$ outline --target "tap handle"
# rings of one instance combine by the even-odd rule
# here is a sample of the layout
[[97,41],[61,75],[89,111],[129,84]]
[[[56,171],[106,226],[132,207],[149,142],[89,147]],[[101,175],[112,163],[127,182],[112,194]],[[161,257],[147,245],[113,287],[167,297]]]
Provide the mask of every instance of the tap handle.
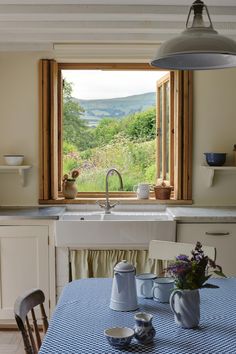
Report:
[[121,203],[118,201],[112,204],[110,204],[110,208],[113,208],[117,205]]
[[96,203],[97,204],[102,208],[105,208],[106,206],[106,204],[101,201],[97,200]]

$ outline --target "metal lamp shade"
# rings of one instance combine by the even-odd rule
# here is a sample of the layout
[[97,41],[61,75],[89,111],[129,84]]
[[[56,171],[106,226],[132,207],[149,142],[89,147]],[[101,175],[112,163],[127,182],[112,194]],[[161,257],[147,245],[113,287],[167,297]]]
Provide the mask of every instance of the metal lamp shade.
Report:
[[[204,24],[201,13],[195,14],[192,27],[187,27],[191,9],[187,20],[186,29],[180,35],[169,40],[163,43],[158,50],[155,58],[151,61],[151,65],[167,69],[192,70],[199,70],[216,69],[236,67],[236,42],[233,40],[219,34],[213,28],[208,12],[207,12],[211,26],[206,27]],[[201,1],[195,1],[198,5],[206,7]]]

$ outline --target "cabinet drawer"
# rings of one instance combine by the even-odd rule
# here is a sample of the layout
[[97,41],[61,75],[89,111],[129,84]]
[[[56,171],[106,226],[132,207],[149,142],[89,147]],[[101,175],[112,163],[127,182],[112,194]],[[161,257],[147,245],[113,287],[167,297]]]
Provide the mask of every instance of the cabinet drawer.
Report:
[[223,224],[177,224],[177,242],[184,242],[191,243],[195,244],[198,240],[204,245],[214,246],[216,249],[216,263],[222,266],[224,273],[228,276],[236,276],[236,259],[235,255],[236,249],[236,224],[230,224],[227,223]]

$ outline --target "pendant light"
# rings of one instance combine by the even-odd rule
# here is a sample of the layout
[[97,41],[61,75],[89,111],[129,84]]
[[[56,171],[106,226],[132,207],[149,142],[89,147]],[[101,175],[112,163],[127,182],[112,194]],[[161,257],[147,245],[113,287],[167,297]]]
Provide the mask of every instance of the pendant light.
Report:
[[[167,69],[196,70],[218,69],[225,68],[236,67],[236,42],[233,40],[221,35],[215,30],[214,30],[207,6],[200,0],[195,0],[189,10],[189,11],[186,23],[186,28],[180,35],[169,40],[163,43],[160,47],[155,58],[151,61],[151,65],[154,66]],[[205,24],[203,18],[203,11],[205,8],[209,23],[208,27]],[[192,25],[189,27],[189,20],[192,10],[194,14]]]

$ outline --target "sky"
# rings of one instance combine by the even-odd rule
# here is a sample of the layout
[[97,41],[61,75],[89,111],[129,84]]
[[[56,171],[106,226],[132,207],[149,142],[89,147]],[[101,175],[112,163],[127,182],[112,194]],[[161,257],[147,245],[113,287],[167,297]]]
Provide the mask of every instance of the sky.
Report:
[[118,97],[123,97],[150,92],[154,92],[156,89],[156,81],[168,72],[156,71],[113,71],[91,70],[63,70],[63,77],[68,81],[73,83],[73,89],[72,96],[81,99],[106,99]]

